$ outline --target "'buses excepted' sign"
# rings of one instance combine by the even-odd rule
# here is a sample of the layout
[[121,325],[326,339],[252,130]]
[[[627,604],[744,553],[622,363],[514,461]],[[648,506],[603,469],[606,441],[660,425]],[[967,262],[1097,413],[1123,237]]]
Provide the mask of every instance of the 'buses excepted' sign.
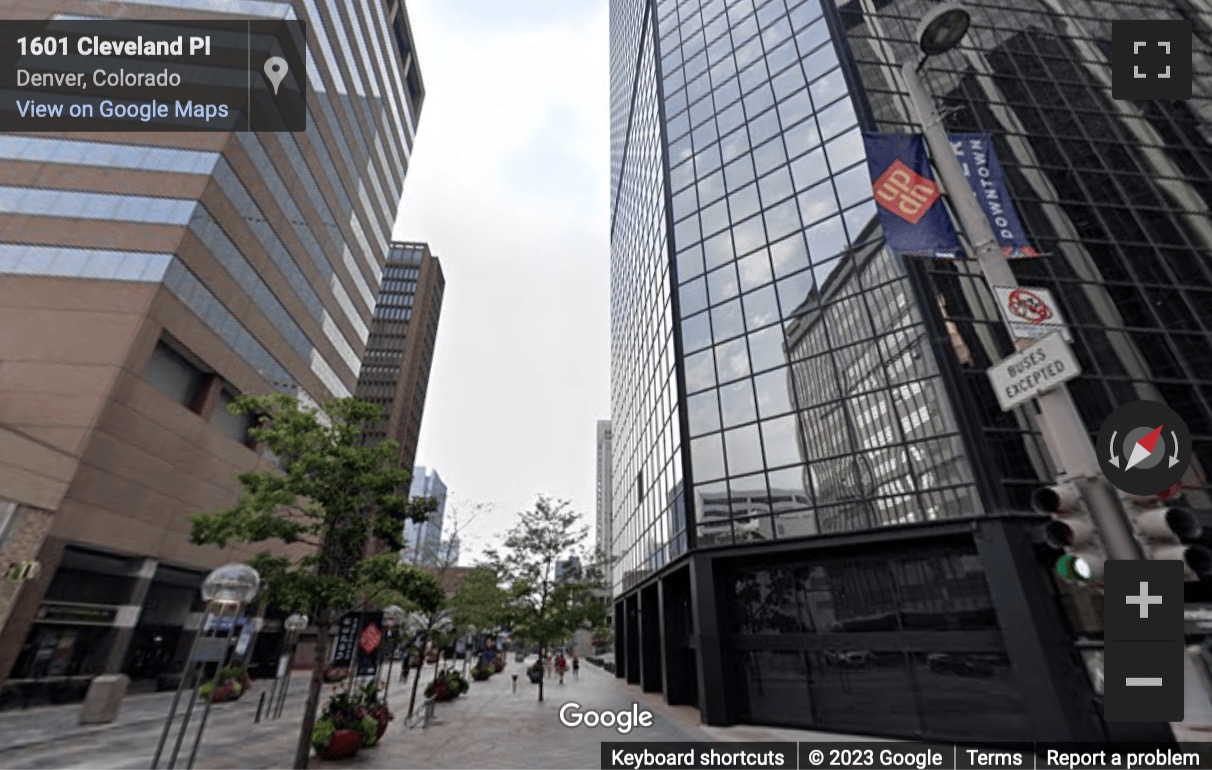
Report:
[[1029,400],[1077,376],[1081,371],[1080,366],[1060,332],[1054,332],[1033,345],[1007,358],[991,367],[987,373],[1003,411],[1009,411]]

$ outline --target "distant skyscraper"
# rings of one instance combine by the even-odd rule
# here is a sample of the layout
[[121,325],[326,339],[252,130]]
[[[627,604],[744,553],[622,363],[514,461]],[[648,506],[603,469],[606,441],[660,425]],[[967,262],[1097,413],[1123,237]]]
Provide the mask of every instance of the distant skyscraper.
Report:
[[609,420],[599,420],[597,424],[596,443],[596,534],[595,543],[597,551],[605,555],[609,560],[613,535],[611,524],[612,520],[612,493],[613,479],[612,475],[611,424]]
[[[917,131],[899,68],[922,58],[914,30],[931,3],[903,0],[615,0],[610,3],[613,567],[617,675],[674,703],[695,704],[706,724],[763,723],[808,729],[960,741],[1099,741],[1127,734],[1102,719],[1093,686],[1101,686],[1101,628],[1076,626],[1099,595],[1059,582],[1039,550],[1028,496],[1063,465],[1048,455],[1035,406],[1001,411],[986,370],[1014,351],[977,264],[949,259],[901,259],[885,248],[862,134]],[[1184,483],[1187,502],[1208,508],[1207,467],[1212,464],[1212,228],[1212,129],[1206,100],[1130,102],[1111,98],[1111,26],[1118,21],[1190,17],[1189,2],[964,1],[973,21],[960,48],[922,63],[950,132],[990,132],[1030,243],[1047,256],[1011,263],[1023,284],[1050,288],[1069,320],[1082,373],[1069,385],[1091,434],[1115,407],[1142,397],[1167,402],[1192,426],[1194,464]],[[1195,32],[1195,95],[1209,94],[1212,56],[1206,35]]]
[[401,558],[405,561],[420,566],[438,567],[443,565],[446,555],[442,547],[442,535],[447,489],[435,470],[428,470],[423,466],[417,466],[414,470],[410,492],[411,498],[432,497],[437,500],[437,509],[432,513],[427,521],[420,523],[406,522],[403,537],[405,548]]
[[190,515],[227,508],[237,497],[236,473],[269,465],[247,433],[250,420],[225,408],[237,394],[284,390],[310,404],[354,393],[425,94],[405,10],[398,0],[278,2],[181,0],[4,2],[0,20],[104,13],[165,19],[303,18],[309,42],[307,130],[295,133],[0,134],[0,564],[37,558],[42,576],[22,584],[0,581],[0,681],[46,679],[63,693],[78,694],[94,674],[124,671],[148,676],[147,660],[166,672],[179,671],[193,635],[190,618],[202,578],[232,553],[188,543]]
[[431,254],[427,244],[393,242],[390,247],[368,341],[357,384],[356,397],[379,404],[384,408],[385,422],[366,430],[366,439],[373,444],[387,436],[400,442],[400,463],[402,467],[412,467],[418,442],[436,339],[445,283],[439,260]]

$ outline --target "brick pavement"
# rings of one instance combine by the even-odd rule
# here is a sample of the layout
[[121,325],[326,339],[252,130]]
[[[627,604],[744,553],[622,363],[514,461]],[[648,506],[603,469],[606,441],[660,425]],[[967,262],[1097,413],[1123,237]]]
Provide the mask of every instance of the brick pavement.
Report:
[[[324,770],[339,768],[557,768],[599,768],[601,741],[663,741],[838,740],[862,738],[747,726],[720,728],[700,726],[697,709],[665,705],[659,693],[643,693],[590,664],[583,666],[579,680],[567,675],[564,686],[550,680],[545,687],[545,702],[537,702],[536,686],[528,682],[522,664],[511,661],[505,671],[484,682],[473,682],[470,692],[451,702],[436,705],[436,721],[424,729],[403,724],[412,684],[391,683],[390,702],[397,715],[379,746],[362,751],[352,759],[328,763],[313,757],[310,767]],[[148,768],[172,694],[132,696],[124,702],[118,720],[111,725],[82,727],[76,724],[77,705],[0,713],[0,767],[13,770],[40,768]],[[255,683],[249,694],[238,702],[214,706],[195,767],[213,769],[291,767],[301,717],[306,672],[298,673],[281,720],[253,723],[257,702],[267,683]],[[571,699],[588,709],[620,711],[635,704],[654,713],[654,726],[622,735],[612,728],[568,728],[559,722],[558,709]],[[516,694],[510,676],[519,674]],[[186,746],[178,766],[185,767]],[[428,668],[421,686],[433,676]]]

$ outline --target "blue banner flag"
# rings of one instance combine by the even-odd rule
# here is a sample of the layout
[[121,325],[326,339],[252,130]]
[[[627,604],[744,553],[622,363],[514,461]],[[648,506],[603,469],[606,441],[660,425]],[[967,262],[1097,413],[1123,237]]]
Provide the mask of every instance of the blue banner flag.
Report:
[[[881,224],[889,247],[900,255],[951,258],[965,258],[959,239],[944,206],[928,160],[924,139],[918,134],[864,134],[869,169]],[[990,136],[986,134],[951,134],[949,139],[971,187],[1008,258],[1036,257],[1040,254],[1029,243],[1013,204]]]
[[1036,257],[1040,254],[1030,245],[1017,214],[1007,187],[994,147],[991,136],[987,134],[951,134],[949,139],[973,190],[997,236],[999,243],[1008,258]]
[[960,258],[964,256],[958,236],[941,200],[941,194],[933,179],[923,138],[915,134],[864,134],[866,153],[881,225],[888,245],[894,252],[904,255],[949,258]]

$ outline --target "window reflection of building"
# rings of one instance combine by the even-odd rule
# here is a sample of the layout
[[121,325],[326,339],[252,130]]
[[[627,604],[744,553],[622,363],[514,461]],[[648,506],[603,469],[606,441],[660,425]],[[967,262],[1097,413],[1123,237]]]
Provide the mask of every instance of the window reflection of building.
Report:
[[[931,441],[953,423],[944,411],[941,385],[923,326],[914,322],[906,283],[896,280],[900,271],[880,239],[874,218],[856,240],[859,245],[844,254],[793,312],[786,334],[790,381],[798,411],[800,447],[807,466],[806,485],[813,490],[821,533],[976,515],[980,512],[960,441],[955,435]],[[922,497],[920,491],[950,490],[951,494]],[[873,302],[864,289],[881,287]]]
[[[696,492],[695,505],[699,515],[697,534],[699,547],[723,544],[768,541],[776,538],[810,534],[813,527],[809,511],[811,501],[801,488],[789,489],[768,489],[764,487],[747,491],[738,487],[730,494]],[[785,516],[784,512],[802,512],[803,519],[797,519],[794,513]]]

